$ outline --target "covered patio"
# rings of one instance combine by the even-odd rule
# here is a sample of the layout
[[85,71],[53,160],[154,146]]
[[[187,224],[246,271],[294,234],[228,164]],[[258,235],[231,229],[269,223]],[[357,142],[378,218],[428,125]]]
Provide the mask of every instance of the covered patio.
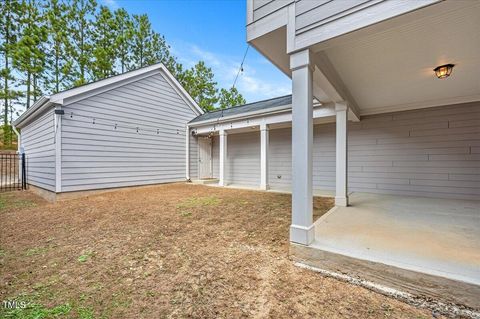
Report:
[[320,269],[367,280],[418,296],[428,296],[456,304],[463,304],[476,309],[480,309],[480,218],[480,201],[471,200],[435,199],[421,197],[358,193],[352,193],[350,197],[351,204],[348,208],[337,206],[314,222],[315,238],[309,246],[291,245],[291,253],[294,260]]
[[353,257],[391,265],[406,269],[444,277],[480,285],[480,217],[478,213],[480,209],[480,201],[436,199],[377,194],[353,193],[350,197],[352,205],[348,208],[336,207],[315,222],[315,239],[311,246],[320,249]]

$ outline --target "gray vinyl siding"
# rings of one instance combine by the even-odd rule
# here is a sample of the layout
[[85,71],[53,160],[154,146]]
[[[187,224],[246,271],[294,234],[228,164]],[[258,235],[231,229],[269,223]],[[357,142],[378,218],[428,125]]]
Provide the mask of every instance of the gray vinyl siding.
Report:
[[275,189],[290,189],[292,178],[291,174],[292,168],[292,157],[291,128],[286,128],[282,129],[269,130],[269,150],[268,154],[269,158],[268,164],[269,164],[268,174],[270,188]]
[[[313,151],[313,188],[316,190],[330,190],[335,188],[335,133],[334,126],[330,125],[316,125],[314,128]],[[292,177],[291,128],[270,130],[269,161],[269,184],[272,189],[282,190],[291,188]]]
[[66,106],[62,124],[62,191],[73,191],[142,185],[179,181],[185,180],[185,124],[197,115],[190,108],[163,77],[164,76],[159,73],[148,77],[84,99]]
[[[350,191],[445,198],[480,199],[480,103],[473,103],[362,117],[361,122],[349,122],[348,171],[348,183]],[[248,185],[259,186],[260,139],[258,132],[254,134],[228,134],[228,161],[227,168],[232,179],[228,182],[236,184],[248,183]],[[313,167],[313,188],[318,191],[335,189],[335,123],[314,126]],[[291,187],[291,129],[270,129],[269,160],[269,184],[272,189],[287,189]],[[214,143],[214,174],[218,175],[218,144]]]
[[289,4],[294,2],[294,0],[254,0],[253,3],[253,20],[256,21],[277,11],[289,5]]
[[[260,137],[259,132],[248,132],[250,133],[230,134],[227,137],[227,152],[226,175],[227,183],[230,184],[242,186],[251,186],[255,187],[259,185],[260,181]],[[219,178],[219,136],[214,136],[212,140],[212,150],[213,178]]]
[[236,134],[232,134],[228,135],[227,148],[227,164],[226,168],[227,172],[226,177],[229,184],[248,186],[258,186],[260,182],[260,132],[255,132]]
[[413,111],[366,117],[360,122],[350,124],[349,141],[349,182],[352,190],[380,193],[466,199],[480,199],[480,153],[477,149],[480,145],[480,102],[461,105],[456,105]]
[[21,131],[22,144],[26,155],[27,171],[27,182],[38,187],[52,191],[55,191],[55,149],[54,126],[54,118],[53,109],[46,111],[46,112],[25,126]]
[[310,30],[317,27],[323,26],[329,23],[337,23],[343,18],[349,15],[384,1],[385,0],[336,0],[332,1],[328,0],[318,0],[314,1],[306,0],[297,0],[295,6],[295,15],[296,17],[295,26],[297,34]]

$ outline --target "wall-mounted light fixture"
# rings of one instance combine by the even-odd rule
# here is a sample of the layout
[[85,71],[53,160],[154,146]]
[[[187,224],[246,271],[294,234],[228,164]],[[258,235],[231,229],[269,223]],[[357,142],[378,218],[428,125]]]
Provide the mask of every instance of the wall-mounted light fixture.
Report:
[[444,79],[448,77],[449,77],[452,72],[454,65],[455,64],[444,64],[446,65],[442,65],[435,68],[434,71],[436,75],[439,79]]

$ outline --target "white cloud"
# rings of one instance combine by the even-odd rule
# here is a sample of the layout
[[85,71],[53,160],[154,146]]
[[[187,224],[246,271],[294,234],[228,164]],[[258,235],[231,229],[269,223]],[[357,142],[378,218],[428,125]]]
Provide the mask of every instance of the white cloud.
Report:
[[114,10],[118,9],[120,7],[116,0],[101,0],[102,3],[107,6]]
[[248,92],[249,94],[262,96],[266,98],[286,95],[291,93],[291,85],[279,85],[270,83],[252,76],[244,75],[238,79],[237,87],[240,92]]
[[[247,102],[253,102],[259,100],[290,94],[291,90],[290,80],[275,69],[273,65],[269,63],[265,63],[266,59],[262,57],[254,57],[257,53],[250,49],[243,67],[244,71],[239,74],[236,84],[237,89],[246,98]],[[191,67],[200,60],[206,61],[207,66],[211,67],[215,75],[215,79],[220,87],[224,88],[228,88],[232,86],[239,69],[243,54],[236,57],[219,54],[203,49],[196,45],[185,43],[184,45],[177,43],[177,47],[172,47],[172,52],[186,68]]]

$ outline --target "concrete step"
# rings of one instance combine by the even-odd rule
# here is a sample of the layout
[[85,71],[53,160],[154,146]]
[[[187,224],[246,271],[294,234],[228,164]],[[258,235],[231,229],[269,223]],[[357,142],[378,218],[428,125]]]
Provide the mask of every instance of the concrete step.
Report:
[[215,178],[207,178],[209,179],[204,179],[192,180],[192,183],[195,184],[204,184],[202,185],[211,184],[217,184],[219,181],[219,179]]

